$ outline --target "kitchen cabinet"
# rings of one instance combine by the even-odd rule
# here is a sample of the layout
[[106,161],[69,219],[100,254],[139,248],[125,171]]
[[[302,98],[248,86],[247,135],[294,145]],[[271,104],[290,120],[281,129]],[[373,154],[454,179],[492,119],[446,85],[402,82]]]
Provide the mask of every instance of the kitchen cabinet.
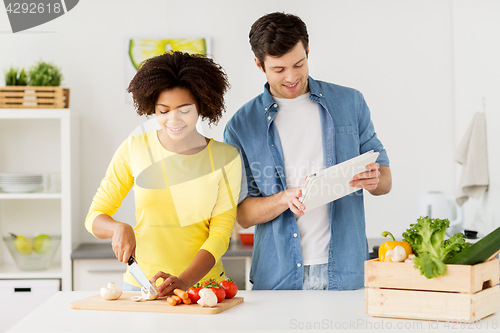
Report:
[[114,282],[118,288],[121,288],[123,280],[123,275],[127,268],[127,264],[119,262],[116,258],[114,259],[81,259],[73,261],[73,290],[78,291],[98,291],[103,287],[107,286],[108,282]]
[[250,276],[251,263],[253,250],[253,245],[247,245],[243,244],[239,241],[231,241],[228,249],[222,258],[222,260],[225,270],[226,275],[234,279],[240,290],[252,290],[252,284],[249,280]]
[[2,315],[0,322],[0,332],[4,332],[9,328],[18,322],[24,317],[60,290],[61,279],[50,279],[18,280],[0,280],[0,312]]
[[0,109],[0,173],[21,172],[42,174],[46,175],[50,173],[60,174],[60,190],[56,192],[47,192],[42,189],[33,193],[4,193],[0,191],[0,235],[5,236],[10,232],[28,236],[40,233],[61,235],[61,245],[54,258],[51,266],[48,270],[34,271],[22,271],[17,268],[3,240],[0,249],[0,279],[60,279],[62,291],[70,291],[72,287],[72,263],[70,258],[73,244],[77,238],[79,216],[78,208],[78,167],[77,160],[79,152],[78,146],[78,118],[75,110],[65,109]]

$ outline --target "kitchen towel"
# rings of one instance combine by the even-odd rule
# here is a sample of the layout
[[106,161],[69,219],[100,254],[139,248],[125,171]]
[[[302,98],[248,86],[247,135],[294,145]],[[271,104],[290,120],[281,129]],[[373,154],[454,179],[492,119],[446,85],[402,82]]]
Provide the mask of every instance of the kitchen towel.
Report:
[[455,153],[455,160],[462,165],[462,170],[459,181],[458,192],[456,198],[457,204],[461,206],[471,197],[477,199],[488,189],[489,183],[488,158],[487,153],[486,123],[485,113],[477,112],[462,139]]

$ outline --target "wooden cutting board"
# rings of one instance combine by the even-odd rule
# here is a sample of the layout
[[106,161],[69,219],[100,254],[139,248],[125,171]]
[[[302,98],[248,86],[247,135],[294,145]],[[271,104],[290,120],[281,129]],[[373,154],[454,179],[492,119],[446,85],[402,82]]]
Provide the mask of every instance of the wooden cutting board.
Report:
[[70,308],[75,309],[97,310],[118,311],[149,312],[178,313],[205,314],[216,314],[242,303],[244,301],[243,297],[235,297],[231,299],[226,299],[219,303],[214,307],[202,307],[197,304],[181,304],[174,306],[169,305],[166,300],[166,297],[155,300],[136,302],[131,299],[132,296],[141,296],[140,292],[123,292],[122,296],[116,300],[105,300],[99,295],[92,296],[87,298],[70,303]]

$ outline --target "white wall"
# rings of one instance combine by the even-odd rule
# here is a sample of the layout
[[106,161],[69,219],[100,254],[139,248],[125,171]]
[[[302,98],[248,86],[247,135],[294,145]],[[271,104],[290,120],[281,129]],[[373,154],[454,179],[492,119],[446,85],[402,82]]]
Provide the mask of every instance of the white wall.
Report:
[[[484,225],[477,228],[484,234],[500,226],[500,209],[498,204],[500,197],[500,176],[496,173],[497,167],[500,163],[500,134],[497,129],[500,124],[500,45],[499,41],[500,27],[500,22],[498,18],[500,14],[500,2],[492,0],[470,1],[461,0],[454,2],[453,8],[454,26],[455,100],[455,129],[457,137],[457,145],[470,123],[475,112],[486,112],[487,129],[488,161],[490,181],[489,191],[478,200],[472,198],[464,204],[465,218],[475,227],[473,222],[476,209],[481,209]],[[458,167],[457,177],[461,168]]]
[[[301,1],[254,0],[245,2],[226,0],[201,1],[189,0],[178,1],[84,0],[65,16],[23,33],[11,34],[6,12],[0,9],[0,69],[7,69],[10,65],[29,66],[39,59],[54,62],[62,67],[65,77],[64,86],[71,88],[71,108],[77,110],[81,117],[81,181],[82,241],[96,241],[83,230],[83,221],[93,196],[115,149],[137,125],[146,120],[137,116],[131,104],[125,103],[124,63],[125,59],[124,39],[130,37],[167,36],[211,36],[213,56],[227,71],[232,87],[227,96],[227,112],[217,127],[205,130],[205,134],[221,141],[224,124],[241,105],[262,91],[265,77],[255,66],[248,41],[248,29],[257,18],[272,11],[284,11],[299,15],[307,23],[310,36],[310,73],[312,77],[359,89],[367,100],[378,135],[388,149],[393,175],[393,190],[389,195],[381,197],[366,196],[367,235],[376,238],[383,230],[390,230],[399,236],[418,216],[418,194],[437,189],[453,196],[456,185],[456,170],[452,155],[457,139],[469,118],[461,115],[472,111],[455,93],[475,87],[471,58],[460,59],[461,54],[475,38],[457,38],[457,32],[481,21],[489,37],[498,35],[498,6],[492,2],[481,2],[480,8],[485,8],[486,16],[477,11],[473,17],[468,17],[469,9],[475,9],[476,1],[327,0]],[[133,201],[130,195],[117,214],[117,219],[134,223]],[[490,80],[482,82],[490,92],[487,103],[492,115],[499,110]],[[492,186],[490,193],[499,196]],[[476,102],[472,96],[466,100]]]

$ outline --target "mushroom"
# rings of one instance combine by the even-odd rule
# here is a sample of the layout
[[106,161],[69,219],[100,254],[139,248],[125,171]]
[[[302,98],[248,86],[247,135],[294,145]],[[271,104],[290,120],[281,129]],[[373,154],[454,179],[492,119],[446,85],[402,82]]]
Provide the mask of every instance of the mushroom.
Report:
[[141,296],[132,296],[131,298],[134,302],[138,302],[145,301],[147,300]]
[[109,282],[107,286],[100,289],[100,294],[104,300],[115,300],[119,298],[122,294],[122,290],[118,288],[115,287],[115,283],[113,282]]
[[412,263],[414,258],[417,257],[413,254],[409,254],[407,258],[404,262],[408,262]]
[[158,294],[156,290],[152,288],[147,289],[149,288],[142,287],[141,290],[142,299],[143,298],[146,300],[153,300],[158,298]]
[[398,245],[392,250],[388,250],[385,255],[387,259],[388,258],[391,257],[392,262],[404,262],[407,256],[406,251],[403,247]]
[[213,291],[211,289],[207,288],[202,288],[199,292],[200,299],[199,299],[197,303],[203,307],[207,306],[208,307],[212,307],[216,305],[217,305],[217,297]]

